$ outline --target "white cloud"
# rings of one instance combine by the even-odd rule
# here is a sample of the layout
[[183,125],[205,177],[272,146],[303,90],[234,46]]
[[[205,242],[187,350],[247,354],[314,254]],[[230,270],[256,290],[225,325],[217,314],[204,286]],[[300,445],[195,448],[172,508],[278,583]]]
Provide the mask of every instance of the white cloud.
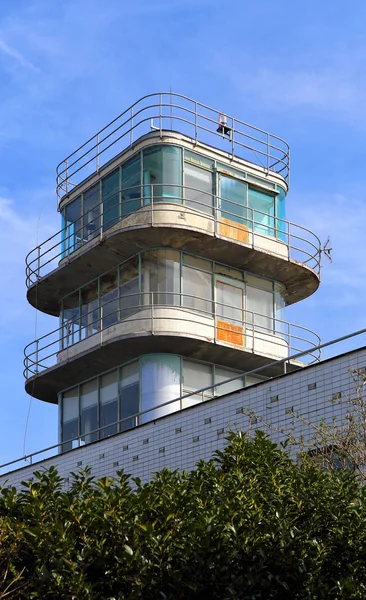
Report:
[[0,38],[0,52],[13,59],[23,67],[30,70],[35,71],[40,70],[30,61],[18,51],[7,44],[4,40]]

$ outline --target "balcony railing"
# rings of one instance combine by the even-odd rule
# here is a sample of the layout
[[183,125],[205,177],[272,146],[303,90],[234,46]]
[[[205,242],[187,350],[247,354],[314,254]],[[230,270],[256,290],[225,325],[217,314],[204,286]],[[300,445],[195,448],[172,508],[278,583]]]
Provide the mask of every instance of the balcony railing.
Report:
[[247,160],[262,168],[267,172],[271,171],[280,174],[288,184],[290,164],[289,146],[285,141],[276,136],[180,94],[163,92],[144,96],[118,116],[60,163],[57,168],[57,195],[58,199],[71,191],[74,187],[91,174],[98,172],[101,166],[113,158],[140,137],[153,130],[159,131],[161,136],[164,130],[174,130],[190,137],[195,143],[200,142],[212,145],[230,155]]
[[[80,344],[80,352],[84,351],[83,341],[89,338],[94,338],[95,346],[108,339],[113,342],[113,337],[132,337],[142,331],[150,331],[162,335],[167,331],[171,334],[184,335],[199,339],[203,337],[217,343],[222,343],[238,349],[279,358],[306,351],[309,364],[320,360],[320,352],[316,349],[320,342],[320,336],[308,329],[267,315],[263,315],[234,306],[187,294],[172,292],[163,292],[166,299],[164,304],[154,303],[154,297],[163,294],[149,291],[122,296],[129,308],[116,308],[119,304],[116,298],[105,304],[100,308],[83,313],[82,317],[65,322],[62,326],[32,342],[25,348],[24,375],[26,379],[37,375],[70,357],[61,355],[65,351],[74,347],[73,357],[77,358],[77,345]],[[108,330],[112,327],[119,327],[108,336]],[[190,308],[198,303],[205,309]],[[93,349],[93,344],[88,343],[88,349]]]
[[[35,284],[55,268],[62,259],[69,258],[92,240],[103,239],[111,228],[120,223],[120,229],[134,227],[127,219],[132,214],[139,214],[144,217],[143,227],[159,224],[159,217],[164,211],[168,211],[171,218],[171,226],[174,227],[174,219],[182,215],[182,209],[202,219],[191,225],[180,220],[179,227],[194,227],[212,235],[219,235],[253,248],[259,248],[261,240],[266,243],[271,240],[278,242],[277,248],[272,249],[274,253],[279,250],[281,256],[307,265],[319,275],[320,269],[321,244],[319,238],[310,230],[275,216],[230,200],[192,187],[169,184],[146,184],[117,191],[97,204],[74,223],[67,223],[63,228],[31,251],[26,258],[26,284],[28,288]],[[122,194],[133,196],[131,200],[122,199]],[[111,202],[111,197],[118,197],[115,202]],[[113,205],[106,208],[108,201]],[[271,248],[263,248],[270,252]]]

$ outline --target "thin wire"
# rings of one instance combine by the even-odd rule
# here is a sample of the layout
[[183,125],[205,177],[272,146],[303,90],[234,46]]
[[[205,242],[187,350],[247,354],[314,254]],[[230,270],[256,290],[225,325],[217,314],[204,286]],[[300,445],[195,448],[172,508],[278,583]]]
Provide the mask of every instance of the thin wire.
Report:
[[[23,442],[23,456],[26,457],[26,441],[32,405],[35,381],[34,379],[32,386],[28,408],[27,416],[25,426]],[[36,289],[35,306],[36,311],[35,311],[34,334],[34,339],[37,339],[38,317],[38,285],[36,285]],[[40,220],[42,212],[47,202],[45,202],[40,211],[38,217],[36,232],[36,247],[38,247],[39,241],[39,234]]]

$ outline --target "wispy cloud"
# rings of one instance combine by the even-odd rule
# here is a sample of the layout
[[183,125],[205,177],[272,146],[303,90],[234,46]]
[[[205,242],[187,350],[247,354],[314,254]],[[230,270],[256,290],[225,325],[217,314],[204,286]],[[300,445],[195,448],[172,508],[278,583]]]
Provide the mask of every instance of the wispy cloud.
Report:
[[17,50],[9,46],[4,40],[0,38],[0,52],[6,55],[18,63],[23,67],[30,70],[37,72],[40,70],[37,67]]

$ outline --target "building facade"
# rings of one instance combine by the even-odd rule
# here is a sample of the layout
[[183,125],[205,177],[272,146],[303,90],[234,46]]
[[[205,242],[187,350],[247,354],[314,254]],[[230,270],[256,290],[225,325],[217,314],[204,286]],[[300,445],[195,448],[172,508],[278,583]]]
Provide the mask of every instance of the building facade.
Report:
[[285,320],[285,307],[309,296],[319,287],[321,245],[315,233],[286,220],[286,200],[289,187],[290,164],[288,144],[277,137],[181,95],[160,93],[143,97],[64,160],[57,168],[57,198],[62,221],[61,230],[27,255],[27,298],[36,309],[59,318],[58,326],[50,333],[30,343],[25,350],[26,389],[33,397],[59,405],[59,464],[74,450],[90,443],[97,449],[110,438],[123,447],[125,436],[138,440],[140,428],[174,414],[191,409],[189,414],[198,415],[207,411],[199,405],[216,406],[227,405],[215,399],[250,386],[266,390],[272,377],[292,374],[320,360],[319,339],[316,333]]

